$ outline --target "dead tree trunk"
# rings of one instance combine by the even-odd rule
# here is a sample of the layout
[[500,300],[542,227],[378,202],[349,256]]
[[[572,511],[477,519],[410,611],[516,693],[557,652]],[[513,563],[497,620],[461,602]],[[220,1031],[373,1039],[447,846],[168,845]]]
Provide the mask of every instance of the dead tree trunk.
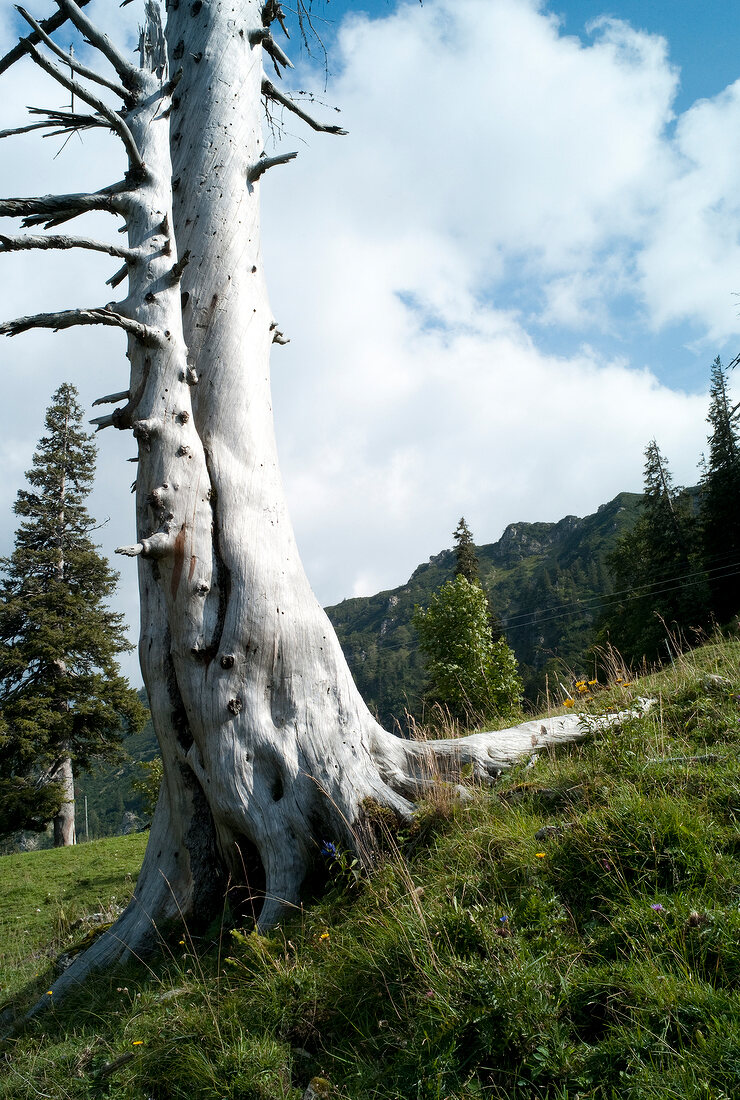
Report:
[[[59,980],[58,993],[91,970],[147,948],[169,918],[208,919],[227,879],[248,883],[263,930],[299,901],[301,884],[325,839],[373,858],[368,820],[381,806],[401,821],[412,817],[415,799],[440,777],[457,782],[462,771],[486,781],[534,745],[581,736],[577,723],[560,720],[449,742],[421,743],[399,739],[377,725],[356,690],[336,637],[303,572],[285,504],[273,431],[269,378],[270,346],[284,340],[268,306],[260,247],[259,194],[265,172],[296,154],[264,155],[261,96],[294,107],[263,75],[265,53],[278,67],[289,63],[270,31],[283,15],[276,1],[170,3],[166,33],[171,79],[156,7],[150,2],[141,42],[142,69],[134,70],[89,23],[73,0],[56,0],[58,6],[113,65],[125,111],[104,113],[99,101],[86,100],[125,142],[131,166],[125,181],[95,194],[0,202],[0,214],[24,215],[27,225],[55,226],[85,209],[108,209],[126,219],[129,247],[120,250],[129,287],[125,301],[96,310],[19,319],[0,328],[10,335],[36,325],[113,323],[127,330],[131,376],[124,405],[97,423],[132,430],[138,442],[137,542],[121,552],[138,558],[141,599],[140,660],[164,763],[163,785],[135,898],[116,926]],[[315,129],[341,133],[296,110]],[[6,247],[33,247],[5,237]],[[105,251],[103,242],[75,243]]]

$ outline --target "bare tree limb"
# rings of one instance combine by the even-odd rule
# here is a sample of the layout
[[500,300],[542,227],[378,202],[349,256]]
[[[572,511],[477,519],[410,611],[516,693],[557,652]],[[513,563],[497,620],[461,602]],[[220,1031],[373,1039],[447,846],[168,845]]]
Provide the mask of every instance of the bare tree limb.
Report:
[[56,249],[66,250],[76,248],[91,250],[122,258],[132,262],[139,258],[138,253],[134,250],[85,237],[77,237],[62,235],[35,235],[13,236],[0,233],[0,252],[22,251],[26,250],[39,249],[43,250]]
[[179,260],[175,262],[170,272],[170,279],[172,286],[179,281],[190,260],[190,251],[186,250]]
[[263,48],[271,57],[274,63],[278,63],[282,65],[286,68],[294,68],[293,63],[287,55],[273,38],[271,34],[268,32],[262,43]]
[[37,33],[41,41],[45,43],[50,50],[63,60],[70,69],[82,77],[107,88],[112,91],[127,103],[131,103],[131,93],[123,85],[109,79],[93,70],[86,67],[74,60],[44,31],[43,26],[36,21],[23,7],[16,5],[16,9],[19,13]]
[[0,335],[15,336],[35,328],[47,328],[56,331],[76,326],[99,324],[121,328],[142,341],[144,344],[155,345],[161,344],[165,337],[161,332],[105,307],[70,310],[53,313],[46,313],[22,317],[0,324]]
[[278,0],[267,0],[263,6],[261,15],[263,26],[269,27],[272,22],[277,20],[280,24],[282,30],[286,37],[290,40],[290,35],[287,29],[284,12]]
[[163,557],[173,549],[174,540],[168,532],[159,531],[131,546],[123,546],[115,549],[115,553],[130,557],[139,556],[157,558]]
[[77,28],[84,36],[91,45],[106,57],[116,71],[126,87],[135,88],[139,71],[136,66],[127,60],[110,40],[81,10],[81,6],[73,0],[56,0],[58,6],[65,15]]
[[92,403],[94,407],[105,404],[112,404],[124,400],[128,400],[130,395],[129,390],[117,392],[97,399]]
[[282,75],[279,68],[279,64],[286,68],[294,68],[293,63],[287,55],[275,41],[267,27],[262,28],[249,32],[249,41],[251,46],[261,45],[265,51],[271,57],[278,76]]
[[106,427],[113,426],[116,422],[115,413],[100,416],[90,420],[89,423],[92,425],[96,425],[96,432],[105,429]]
[[58,123],[53,123],[49,120],[46,120],[7,130],[0,131],[0,140],[7,137],[14,136],[34,131],[40,129],[47,128],[52,125],[58,125]]
[[140,556],[143,552],[143,546],[140,542],[133,545],[117,547],[114,552],[123,556],[132,557]]
[[338,135],[346,135],[347,131],[337,126],[330,126],[319,123],[292,100],[277,89],[266,77],[262,79],[262,93],[268,98],[280,104],[306,122],[314,131]]
[[[109,121],[96,115],[81,114],[76,112],[46,110],[28,107],[28,112],[34,114],[43,114],[49,116],[43,120],[0,132],[0,139],[30,132],[40,129],[46,129],[50,131],[42,136],[46,137],[96,127],[109,127]],[[53,131],[51,127],[60,127]]]
[[128,264],[125,264],[115,272],[111,277],[106,280],[106,284],[115,289],[123,280],[128,274]]
[[24,217],[23,226],[29,227],[45,223],[48,228],[86,212],[93,211],[104,211],[114,214],[121,214],[120,197],[127,191],[127,185],[123,181],[94,193],[81,193],[57,196],[53,195],[37,197],[0,199],[0,217]]
[[280,154],[270,157],[262,157],[248,170],[247,177],[249,184],[255,183],[271,167],[289,162],[297,157],[297,152]]
[[[29,45],[37,44],[41,39],[38,33],[34,33],[21,40],[13,49],[0,60],[0,75],[26,54]],[[59,11],[39,25],[45,32],[52,32],[67,23],[68,16],[64,13]],[[79,0],[79,7],[86,5],[91,0]]]
[[107,121],[123,142],[128,154],[130,163],[132,168],[142,174],[145,172],[145,165],[130,129],[118,113],[111,109],[101,100],[75,81],[69,78],[53,63],[46,58],[33,46],[29,46],[28,52],[34,62],[74,95],[90,105]]

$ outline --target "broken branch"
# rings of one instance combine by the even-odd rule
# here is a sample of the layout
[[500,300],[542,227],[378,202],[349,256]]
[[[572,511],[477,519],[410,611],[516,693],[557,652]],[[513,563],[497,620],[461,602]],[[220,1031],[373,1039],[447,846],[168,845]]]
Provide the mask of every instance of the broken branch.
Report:
[[131,102],[130,92],[117,82],[108,79],[94,70],[80,64],[69,56],[44,30],[42,25],[38,23],[23,7],[16,5],[16,9],[19,13],[37,33],[41,41],[45,43],[49,49],[64,61],[66,66],[79,75],[109,89],[119,96],[127,103]]
[[114,273],[111,277],[106,280],[106,284],[111,286],[111,288],[115,288],[128,276],[128,263],[126,263]]
[[69,310],[52,313],[45,313],[22,317],[0,324],[0,335],[15,336],[35,328],[47,328],[56,331],[75,326],[99,324],[121,328],[147,345],[157,345],[163,341],[163,333],[105,307]]
[[89,42],[95,48],[110,62],[127,88],[135,86],[138,73],[137,68],[124,57],[105,34],[82,12],[81,7],[73,0],[56,0],[58,6]]
[[277,89],[267,78],[263,78],[261,90],[266,97],[280,104],[303,120],[315,131],[344,136],[348,132],[337,126],[324,125],[315,120],[292,100]]
[[[0,75],[24,56],[30,45],[36,44],[41,40],[38,31],[21,40],[13,49],[0,60]],[[52,32],[67,23],[68,16],[59,10],[48,19],[42,22],[39,26],[46,32]],[[86,5],[91,0],[80,0],[80,7]]]
[[128,400],[130,394],[128,390],[97,398],[92,404],[94,407],[105,404],[113,404],[123,400]]
[[143,174],[145,170],[145,165],[130,129],[121,117],[101,100],[75,81],[69,78],[54,64],[45,57],[33,46],[29,46],[28,51],[34,62],[74,95],[94,108],[109,124],[122,140],[127,150],[131,167],[136,171]]
[[117,419],[115,412],[114,413],[101,416],[90,420],[89,423],[96,426],[96,432],[104,429],[117,423]]
[[255,164],[251,166],[248,172],[247,177],[249,183],[254,183],[270,168],[274,166],[287,163],[298,156],[297,152],[290,152],[292,153],[280,154],[270,157],[263,157]]
[[115,214],[120,212],[116,201],[117,197],[125,192],[126,186],[123,182],[94,193],[84,193],[56,196],[52,195],[37,197],[0,199],[0,217],[24,217],[23,226],[28,227],[45,223],[47,228],[86,212],[100,210]]
[[62,235],[35,235],[11,236],[4,234],[0,234],[0,252],[6,252],[36,249],[65,249],[80,248],[104,253],[133,262],[139,257],[136,251],[123,247],[114,245],[88,238]]

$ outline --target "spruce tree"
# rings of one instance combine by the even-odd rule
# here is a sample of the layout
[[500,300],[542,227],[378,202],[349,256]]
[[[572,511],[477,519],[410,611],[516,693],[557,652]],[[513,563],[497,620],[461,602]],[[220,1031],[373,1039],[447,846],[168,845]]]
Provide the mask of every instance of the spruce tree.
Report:
[[6,833],[25,828],[41,829],[53,818],[55,846],[75,843],[73,769],[89,769],[94,761],[116,758],[124,728],[141,726],[145,712],[136,694],[119,671],[117,657],[131,648],[125,636],[122,616],[105,605],[119,579],[89,537],[96,524],[85,506],[94,478],[96,447],[82,427],[82,411],[75,386],[65,383],[56,391],[46,414],[46,429],[26,476],[30,488],[19,490],[14,509],[20,520],[11,557],[1,560],[0,599],[0,804],[0,831]]
[[628,661],[654,660],[668,656],[671,650],[666,631],[690,634],[707,625],[707,592],[699,552],[697,524],[691,513],[690,500],[684,491],[674,487],[669,469],[656,441],[652,439],[645,451],[644,490],[640,517],[632,530],[621,537],[607,561],[616,592],[602,618],[599,633],[601,641],[610,641]]
[[718,356],[711,367],[710,401],[707,419],[712,431],[708,439],[709,449],[701,482],[701,507],[700,514],[703,556],[709,578],[710,604],[713,615],[719,623],[727,623],[740,609],[740,536],[740,442],[738,432],[740,420],[740,407],[732,405],[727,386],[727,372]]
[[471,532],[464,517],[461,518],[453,535],[455,546],[456,563],[454,572],[454,576],[464,576],[472,584],[480,585],[479,570],[479,564]]
[[483,587],[479,572],[479,561],[475,551],[472,533],[464,517],[461,518],[453,534],[455,545],[456,562],[454,572],[455,577],[463,576],[470,583],[483,589],[487,601],[489,626],[493,640],[497,641],[503,637],[503,628],[499,617],[493,608],[489,594]]

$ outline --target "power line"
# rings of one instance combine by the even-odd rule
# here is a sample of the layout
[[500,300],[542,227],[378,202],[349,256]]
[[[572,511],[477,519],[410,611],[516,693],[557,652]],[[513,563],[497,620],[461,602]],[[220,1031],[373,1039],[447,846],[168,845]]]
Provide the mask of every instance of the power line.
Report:
[[[627,599],[632,598],[642,598],[650,594],[660,594],[665,585],[674,581],[693,583],[699,583],[702,578],[708,578],[711,574],[720,573],[724,570],[740,564],[739,560],[733,560],[722,565],[707,569],[696,570],[685,574],[679,574],[671,576],[662,576],[659,580],[643,585],[630,587],[599,595],[595,595],[576,600],[570,602],[571,607],[577,604],[584,609],[588,604],[601,603],[617,600],[623,596]],[[559,604],[551,607],[519,613],[502,620],[503,625],[517,625],[517,619],[528,618],[537,614],[545,614],[550,611],[561,611],[567,605]],[[716,557],[730,557],[729,553]],[[697,577],[698,581],[688,581],[693,577]],[[655,593],[649,591],[655,589]]]

